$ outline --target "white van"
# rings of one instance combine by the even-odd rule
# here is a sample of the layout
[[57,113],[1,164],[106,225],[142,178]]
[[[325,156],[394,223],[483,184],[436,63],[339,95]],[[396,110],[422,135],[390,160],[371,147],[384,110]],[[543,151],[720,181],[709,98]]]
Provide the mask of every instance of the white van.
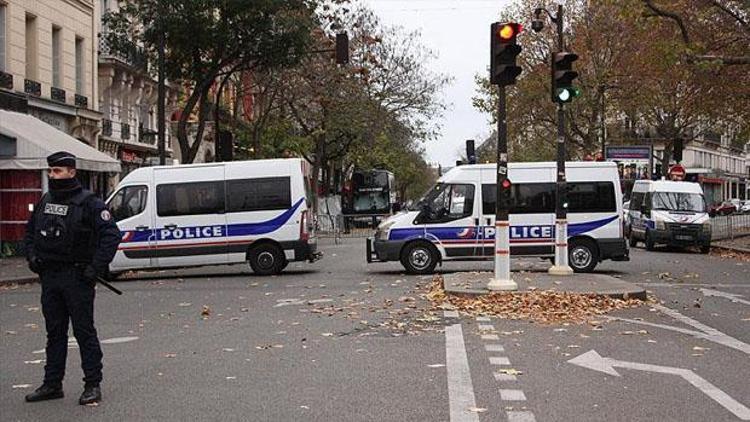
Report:
[[308,163],[300,159],[274,159],[140,168],[127,175],[106,202],[124,237],[110,266],[111,273],[134,270],[238,263],[248,261],[255,273],[264,275],[280,273],[290,261],[315,260],[319,258],[312,226],[311,196]]
[[704,196],[701,186],[697,183],[678,181],[660,181],[640,180],[635,182],[631,196],[629,216],[631,228],[629,238],[630,247],[635,247],[639,240],[645,243],[647,250],[652,250],[657,243],[679,246],[699,246],[702,253],[710,252],[711,234],[711,226]]
[[[490,259],[494,257],[494,232],[496,185],[496,164],[481,165],[463,165],[452,169],[439,179],[436,185],[419,203],[418,210],[406,211],[393,216],[379,225],[374,238],[367,239],[367,262],[400,261],[408,273],[427,274],[433,271],[437,263],[449,260]],[[568,189],[568,227],[569,263],[576,272],[591,272],[600,261],[607,259],[625,261],[629,259],[629,252],[623,233],[622,195],[616,164],[607,162],[568,162],[566,166]],[[554,258],[556,186],[556,163],[552,162],[534,163],[509,163],[509,178],[511,182],[510,229],[511,255]]]

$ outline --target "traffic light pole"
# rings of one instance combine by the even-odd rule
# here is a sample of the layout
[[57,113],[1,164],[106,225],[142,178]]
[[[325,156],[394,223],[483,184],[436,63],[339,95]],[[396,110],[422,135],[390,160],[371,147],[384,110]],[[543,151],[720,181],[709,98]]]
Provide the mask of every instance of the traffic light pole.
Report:
[[487,285],[488,290],[518,290],[518,284],[512,280],[510,270],[510,229],[508,203],[508,189],[503,189],[503,182],[508,178],[507,131],[506,90],[504,85],[498,85],[497,148],[496,198],[495,217],[495,258],[494,277]]
[[165,113],[165,57],[165,38],[163,32],[162,33],[159,40],[158,51],[158,73],[157,126],[158,148],[159,161],[160,165],[166,165],[165,122],[166,118]]
[[[564,107],[563,102],[558,102],[557,153],[556,214],[555,226],[556,224],[555,237],[555,261],[553,266],[549,268],[548,273],[554,275],[569,275],[573,273],[572,269],[568,266],[567,221],[567,189],[565,164],[566,158]],[[565,51],[563,36],[563,6],[559,3],[555,20],[557,28],[558,42],[558,49],[560,52]]]

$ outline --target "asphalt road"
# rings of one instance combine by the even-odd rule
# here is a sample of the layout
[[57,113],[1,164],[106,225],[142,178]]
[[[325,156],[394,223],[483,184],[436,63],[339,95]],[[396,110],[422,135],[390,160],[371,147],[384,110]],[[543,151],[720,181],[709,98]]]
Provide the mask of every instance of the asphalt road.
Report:
[[[545,325],[491,318],[484,322],[465,316],[458,318],[432,311],[418,293],[432,279],[402,275],[399,264],[365,264],[363,240],[355,239],[336,245],[323,239],[324,259],[314,264],[292,264],[281,277],[254,277],[244,266],[216,267],[142,275],[140,280],[117,282],[125,294],[119,297],[102,288],[97,289],[96,320],[105,355],[104,401],[97,407],[80,407],[76,402],[82,388],[80,362],[74,343],[70,348],[64,399],[31,404],[22,400],[42,379],[45,338],[37,284],[0,292],[0,418],[4,421],[67,421],[106,420],[399,421],[722,421],[743,420],[750,400],[750,262],[681,251],[646,252],[635,248],[630,263],[604,263],[600,271],[646,286],[664,305],[615,312],[600,325]],[[446,264],[442,270],[492,269],[491,262]]]

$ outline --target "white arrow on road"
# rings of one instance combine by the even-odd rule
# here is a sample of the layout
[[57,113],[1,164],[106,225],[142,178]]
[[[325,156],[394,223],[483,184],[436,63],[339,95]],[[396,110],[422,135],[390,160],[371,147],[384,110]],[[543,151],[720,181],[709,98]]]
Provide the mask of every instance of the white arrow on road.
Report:
[[700,291],[706,296],[721,297],[729,299],[733,302],[741,303],[746,305],[750,305],[750,301],[742,299],[738,299],[743,295],[729,293],[705,288],[701,288]]
[[676,375],[681,377],[687,381],[742,420],[750,420],[750,409],[737,401],[714,385],[696,374],[692,371],[687,369],[631,362],[615,360],[616,359],[602,357],[594,349],[568,361],[568,363],[619,377],[620,375],[614,368],[616,367],[658,373]]

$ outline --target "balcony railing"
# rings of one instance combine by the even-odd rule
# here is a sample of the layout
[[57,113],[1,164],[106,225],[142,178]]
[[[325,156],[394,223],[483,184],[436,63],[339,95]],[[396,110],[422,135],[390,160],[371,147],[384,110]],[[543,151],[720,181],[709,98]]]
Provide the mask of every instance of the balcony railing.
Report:
[[0,72],[0,88],[2,88],[12,90],[13,88],[13,75],[9,73],[1,71]]
[[88,98],[85,96],[81,96],[83,95],[76,94],[75,97],[75,105],[80,108],[88,108]]
[[147,58],[142,48],[138,47],[135,43],[130,40],[117,37],[108,32],[104,32],[100,35],[99,42],[99,53],[102,58],[113,58],[141,70],[146,70],[147,64]]
[[24,81],[24,92],[28,94],[40,97],[41,95],[41,83],[32,80],[26,79]]
[[103,119],[102,122],[102,135],[105,136],[112,136],[112,121],[107,119]]
[[66,91],[62,89],[53,86],[53,87],[50,88],[50,95],[53,100],[65,103],[66,101]]

